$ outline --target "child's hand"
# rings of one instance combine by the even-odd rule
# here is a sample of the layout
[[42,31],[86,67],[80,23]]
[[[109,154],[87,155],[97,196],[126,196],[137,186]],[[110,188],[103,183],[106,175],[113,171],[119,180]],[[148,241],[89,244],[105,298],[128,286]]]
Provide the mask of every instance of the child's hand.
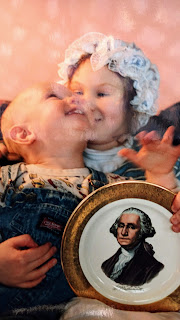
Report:
[[180,232],[180,191],[176,196],[173,202],[172,207],[173,208],[171,208],[174,214],[173,215],[170,220],[170,221],[172,224],[172,230],[175,232]]
[[174,127],[170,126],[166,131],[162,139],[160,139],[155,131],[150,132],[148,133],[144,132],[140,132],[137,137],[142,146],[139,152],[129,149],[123,149],[118,153],[122,156],[127,158],[132,161],[138,166],[146,170],[146,177],[148,181],[159,184],[167,188],[172,189],[176,186],[175,179],[173,171],[173,167],[175,163],[180,155],[180,146],[173,146],[172,144],[174,131]]
[[166,131],[162,139],[158,135],[154,130],[148,133],[144,131],[139,133],[137,137],[139,141],[142,146],[142,148],[137,152],[131,149],[123,149],[118,153],[122,156],[127,158],[132,161],[138,166],[153,173],[164,174],[168,173],[172,170],[175,163],[180,155],[180,146],[174,146],[172,145],[174,130],[174,126],[170,126]]
[[[56,259],[52,257],[56,251],[56,247],[52,247],[50,243],[47,243],[39,247],[28,234],[22,235],[12,238],[0,243],[0,283],[8,286],[24,288],[31,288],[35,286],[41,282],[45,277],[47,272],[57,263]],[[20,250],[25,247],[29,248],[27,249]]]

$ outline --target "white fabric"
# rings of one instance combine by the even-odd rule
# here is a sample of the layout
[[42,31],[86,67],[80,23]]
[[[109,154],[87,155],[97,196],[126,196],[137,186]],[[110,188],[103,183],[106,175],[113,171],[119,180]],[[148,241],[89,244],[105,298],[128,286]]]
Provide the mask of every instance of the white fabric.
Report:
[[152,313],[146,312],[141,312],[125,311],[114,309],[108,306],[101,302],[94,299],[80,298],[74,298],[66,307],[66,312],[60,318],[60,320],[96,320],[100,319],[105,320],[180,320],[180,314],[173,312]]
[[84,162],[86,166],[94,169],[100,171],[107,173],[108,172],[113,172],[119,168],[123,163],[126,160],[120,156],[118,156],[117,152],[124,148],[131,148],[133,143],[133,139],[129,139],[129,141],[125,143],[125,144],[118,147],[107,150],[102,151],[86,148],[83,155],[84,159]]

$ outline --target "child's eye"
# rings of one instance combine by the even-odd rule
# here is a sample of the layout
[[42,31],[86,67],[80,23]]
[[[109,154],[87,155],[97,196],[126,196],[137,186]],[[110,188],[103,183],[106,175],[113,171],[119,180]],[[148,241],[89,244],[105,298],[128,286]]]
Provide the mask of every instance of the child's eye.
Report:
[[79,95],[83,95],[83,90],[81,88],[77,87],[75,88],[70,88],[73,93]]
[[83,95],[83,92],[79,90],[75,91],[72,92],[78,95]]
[[99,92],[97,95],[99,97],[103,97],[108,96],[108,93]]

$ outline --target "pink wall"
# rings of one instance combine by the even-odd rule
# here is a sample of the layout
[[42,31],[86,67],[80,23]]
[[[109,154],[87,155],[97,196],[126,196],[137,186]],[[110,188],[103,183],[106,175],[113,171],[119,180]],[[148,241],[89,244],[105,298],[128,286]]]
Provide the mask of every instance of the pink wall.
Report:
[[95,31],[102,32],[108,35],[111,34],[125,41],[133,41],[142,48],[146,55],[158,66],[161,78],[159,102],[160,109],[163,109],[171,104],[180,100],[180,57],[180,0],[0,0],[0,99],[11,99],[22,89],[38,81],[57,80],[57,64],[64,58],[64,50],[71,41],[89,31]]

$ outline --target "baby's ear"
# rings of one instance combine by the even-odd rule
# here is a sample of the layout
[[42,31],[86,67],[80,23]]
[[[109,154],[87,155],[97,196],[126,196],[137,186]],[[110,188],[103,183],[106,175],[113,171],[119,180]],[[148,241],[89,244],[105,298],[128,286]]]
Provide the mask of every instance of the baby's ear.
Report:
[[10,132],[9,132],[11,140],[18,144],[32,144],[35,140],[36,137],[35,136],[34,132],[30,131],[27,127],[23,125],[17,126],[19,125],[14,125],[16,126],[11,127]]

